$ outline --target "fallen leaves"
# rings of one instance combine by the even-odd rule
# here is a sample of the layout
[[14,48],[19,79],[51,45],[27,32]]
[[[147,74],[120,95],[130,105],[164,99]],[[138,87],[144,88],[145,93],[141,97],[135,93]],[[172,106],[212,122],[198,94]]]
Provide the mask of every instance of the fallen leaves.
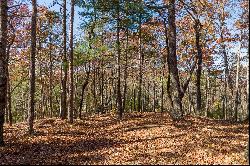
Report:
[[243,154],[247,143],[248,135],[248,124],[232,124],[220,121],[216,121],[203,118],[187,117],[183,121],[177,122],[173,122],[167,114],[155,113],[130,113],[124,117],[123,121],[119,121],[112,115],[106,115],[89,117],[82,120],[76,120],[73,125],[69,125],[65,120],[55,119],[56,118],[39,120],[35,122],[35,135],[31,136],[27,134],[27,127],[25,123],[15,124],[13,127],[5,126],[5,133],[6,147],[0,147],[0,164],[7,164],[84,164],[247,164]]

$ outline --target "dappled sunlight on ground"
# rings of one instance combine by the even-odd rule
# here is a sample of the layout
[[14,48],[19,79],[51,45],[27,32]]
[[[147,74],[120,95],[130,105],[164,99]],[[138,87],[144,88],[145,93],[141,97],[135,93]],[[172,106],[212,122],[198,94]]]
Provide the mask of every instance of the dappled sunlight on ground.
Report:
[[36,133],[32,136],[27,135],[27,125],[24,123],[20,123],[13,126],[5,126],[5,133],[6,147],[0,147],[0,163],[3,164],[98,164],[247,164],[244,156],[244,152],[247,144],[248,136],[248,123],[243,124],[237,123],[231,124],[227,122],[212,120],[205,118],[185,117],[185,119],[174,123],[167,114],[155,113],[130,113],[124,117],[122,121],[118,120],[115,115],[106,115],[87,117],[82,120],[75,120],[74,124],[70,125],[65,121],[58,119],[49,119],[39,120],[35,122],[35,127]]

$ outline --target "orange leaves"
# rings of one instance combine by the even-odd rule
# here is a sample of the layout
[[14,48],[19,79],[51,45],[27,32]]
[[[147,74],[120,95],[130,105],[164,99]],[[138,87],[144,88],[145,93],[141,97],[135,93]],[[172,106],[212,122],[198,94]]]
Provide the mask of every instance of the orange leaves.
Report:
[[35,127],[36,133],[33,137],[28,135],[26,129],[26,123],[18,123],[12,127],[6,125],[5,129],[6,147],[0,147],[0,164],[77,164],[155,164],[236,164],[247,164],[242,154],[248,138],[248,124],[233,124],[212,120],[205,118],[195,118],[190,116],[179,122],[173,122],[167,114],[155,113],[131,113],[124,117],[123,121],[118,121],[114,115],[110,115],[87,117],[82,121],[76,120],[74,124],[70,125],[65,121],[53,118],[35,121]]

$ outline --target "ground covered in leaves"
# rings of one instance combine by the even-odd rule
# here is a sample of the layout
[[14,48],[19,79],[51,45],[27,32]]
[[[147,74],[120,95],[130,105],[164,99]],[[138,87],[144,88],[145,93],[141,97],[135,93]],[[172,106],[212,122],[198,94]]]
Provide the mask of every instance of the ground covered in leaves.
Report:
[[32,136],[27,135],[27,127],[26,123],[21,123],[11,126],[5,126],[5,133],[6,147],[0,147],[0,164],[78,164],[76,165],[85,164],[247,164],[244,154],[248,138],[248,123],[231,123],[222,121],[193,117],[190,116],[179,122],[173,122],[167,114],[155,113],[132,113],[125,116],[122,121],[117,120],[116,116],[112,115],[97,115],[86,118],[82,120],[77,120],[71,125],[66,122],[59,119],[49,119],[39,120],[35,122],[35,127],[36,133]]

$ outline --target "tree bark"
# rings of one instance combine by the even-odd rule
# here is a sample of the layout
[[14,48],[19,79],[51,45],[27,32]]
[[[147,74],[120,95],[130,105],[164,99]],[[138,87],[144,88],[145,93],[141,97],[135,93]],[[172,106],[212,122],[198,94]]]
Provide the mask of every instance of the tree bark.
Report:
[[36,0],[32,0],[32,7],[33,9],[32,14],[31,31],[31,48],[30,65],[30,97],[29,106],[28,123],[29,127],[28,130],[30,134],[32,134],[34,133],[33,124],[34,119],[35,103],[34,96],[35,98],[35,68],[36,50],[36,26],[37,8],[37,4]]
[[195,26],[194,24],[195,34],[195,39],[197,52],[198,66],[196,72],[196,103],[196,113],[200,114],[201,112],[202,107],[201,90],[201,80],[202,64],[202,51],[200,41],[200,35],[201,25],[199,19],[195,20]]
[[142,39],[141,32],[141,17],[142,17],[140,13],[139,18],[139,57],[140,61],[139,68],[139,83],[138,96],[137,101],[138,99],[138,103],[137,107],[138,105],[137,111],[141,112],[142,110],[141,102],[143,101],[141,101],[142,95],[142,85],[143,75],[142,71],[144,59],[144,56],[142,52],[142,44],[141,39],[142,41],[141,37]]
[[3,146],[4,144],[3,132],[4,117],[4,113],[6,108],[7,90],[7,67],[6,54],[7,36],[7,1],[1,1],[0,8],[0,146]]
[[176,33],[175,14],[175,0],[170,0],[169,3],[169,9],[168,7],[169,13],[168,19],[169,25],[169,36],[168,34],[169,40],[169,59],[168,63],[170,72],[171,82],[171,90],[173,91],[172,96],[173,106],[171,112],[170,112],[173,119],[178,119],[183,117],[182,101],[183,93],[181,89],[181,87],[179,77],[179,73],[177,65],[176,46]]
[[122,103],[121,86],[121,79],[120,81],[121,73],[121,57],[120,40],[120,0],[118,0],[117,9],[117,42],[116,40],[117,46],[117,60],[118,70],[117,91],[117,102],[118,106],[117,104],[118,110],[117,108],[119,115],[119,119],[123,118],[122,117],[123,112],[122,107]]
[[9,41],[8,45],[6,49],[7,63],[6,74],[7,72],[7,104],[8,102],[6,111],[7,115],[6,113],[6,118],[7,124],[8,122],[11,127],[13,122],[12,112],[12,108],[11,91],[10,77],[9,72],[9,66],[10,52],[11,46],[12,46],[14,42],[16,37],[15,32],[15,30],[12,25],[10,25],[12,29],[13,33],[13,35],[10,42]]
[[240,47],[239,51],[236,56],[237,56],[237,60],[236,65],[237,66],[236,69],[237,67],[236,72],[236,76],[235,91],[235,99],[234,103],[235,101],[234,106],[234,117],[235,121],[237,121],[238,113],[239,96],[239,80],[240,64],[240,53],[241,49]]
[[87,75],[85,81],[82,86],[81,99],[80,100],[79,115],[80,120],[82,118],[81,115],[83,103],[84,92],[86,87],[87,87],[89,80],[90,71],[87,71],[86,73]]
[[128,50],[129,46],[127,45],[129,44],[128,27],[126,30],[126,46],[125,59],[125,63],[124,78],[124,85],[123,100],[123,113],[126,108],[126,102],[127,86],[127,79],[128,75],[127,71],[128,65]]
[[67,78],[68,73],[67,75],[68,69],[67,52],[67,47],[66,49],[67,40],[66,21],[66,16],[67,12],[66,7],[67,1],[65,0],[63,2],[63,25],[62,23],[63,29],[63,55],[62,59],[63,61],[62,65],[64,76],[63,74],[62,83],[61,101],[61,106],[60,115],[61,119],[66,119],[67,115]]
[[[50,114],[50,118],[52,118],[53,114],[53,87],[52,82],[53,84],[52,80],[53,81],[52,79],[53,73],[53,64],[52,49],[52,41],[51,37],[52,39],[51,35],[53,34],[50,34],[49,39],[49,98]],[[49,22],[50,30],[52,33],[52,23],[50,19]]]
[[71,9],[70,26],[70,50],[69,54],[70,62],[70,79],[69,96],[70,94],[69,103],[69,108],[68,119],[70,123],[73,123],[73,119],[74,105],[74,71],[73,67],[74,69],[73,58],[74,60],[73,55],[73,33],[74,17],[74,2],[75,4],[74,0],[71,0]]

